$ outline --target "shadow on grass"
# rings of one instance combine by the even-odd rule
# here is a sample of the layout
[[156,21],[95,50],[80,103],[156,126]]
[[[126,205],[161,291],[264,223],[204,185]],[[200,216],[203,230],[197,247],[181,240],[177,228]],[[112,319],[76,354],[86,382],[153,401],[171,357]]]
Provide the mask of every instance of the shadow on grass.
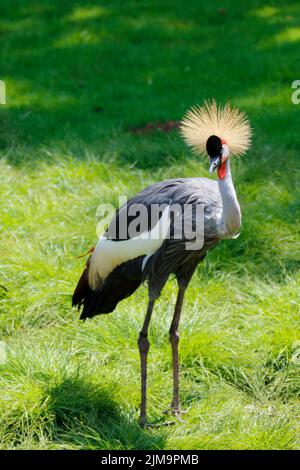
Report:
[[127,413],[115,402],[111,392],[106,389],[102,389],[97,385],[77,378],[73,379],[69,378],[65,380],[59,385],[49,390],[50,400],[49,407],[55,418],[53,433],[53,441],[67,448],[71,447],[87,449],[164,449],[165,438],[163,434],[155,434],[150,431],[142,430],[138,424],[135,416],[131,416]]
[[[120,165],[135,163],[142,169],[161,167],[170,164],[170,153],[177,161],[184,147],[176,138],[173,146],[156,136],[139,138],[127,135],[124,131],[128,126],[180,118],[190,105],[203,98],[213,97],[224,100],[245,100],[260,129],[272,132],[272,140],[281,139],[281,128],[289,129],[286,139],[290,145],[297,141],[296,109],[282,99],[281,108],[271,95],[285,93],[297,75],[297,63],[295,59],[299,45],[297,34],[299,8],[290,0],[284,3],[274,0],[274,7],[265,10],[264,1],[248,7],[231,0],[226,0],[222,9],[203,1],[192,1],[183,11],[181,1],[172,1],[172,8],[161,9],[161,3],[156,1],[131,7],[118,0],[108,2],[92,0],[88,3],[69,1],[37,2],[29,6],[25,0],[2,0],[0,8],[0,33],[4,44],[1,65],[2,77],[7,83],[7,106],[1,107],[0,124],[0,146],[11,163],[47,159],[47,154],[38,151],[41,144],[50,148],[58,142],[74,142],[75,148],[79,142],[91,147],[95,155],[101,155],[114,148],[118,154]],[[13,151],[7,154],[7,149],[26,145],[26,158],[23,150],[18,158]],[[181,144],[179,152],[174,149]],[[266,106],[265,95],[269,101]]]

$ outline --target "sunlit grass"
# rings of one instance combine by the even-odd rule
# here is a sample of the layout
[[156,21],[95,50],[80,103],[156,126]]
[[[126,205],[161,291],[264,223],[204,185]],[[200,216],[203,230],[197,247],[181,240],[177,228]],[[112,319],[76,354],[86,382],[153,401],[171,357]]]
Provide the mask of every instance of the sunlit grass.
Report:
[[283,31],[276,36],[275,41],[279,43],[294,42],[299,41],[300,39],[300,28],[287,28],[287,29]]
[[269,5],[265,5],[257,9],[253,12],[253,14],[259,17],[265,18],[269,18],[274,16],[280,13],[280,10],[277,8]]
[[75,7],[73,11],[66,17],[67,20],[74,21],[78,21],[94,19],[102,16],[106,14],[106,10],[104,7],[94,6],[88,7],[84,6],[86,7]]
[[[4,341],[7,362],[0,365],[0,448],[5,449],[162,449],[299,449],[300,380],[299,367],[299,229],[299,109],[290,102],[290,84],[297,76],[298,41],[275,42],[262,49],[267,40],[279,37],[300,18],[294,3],[273,2],[269,7],[258,1],[251,9],[227,0],[220,12],[213,3],[191,1],[183,10],[181,2],[174,2],[164,13],[158,1],[134,6],[135,15],[122,1],[76,3],[70,2],[35,3],[30,10],[27,2],[1,2],[2,14],[0,26],[5,34],[1,78],[7,82],[7,105],[0,108],[0,184],[1,214],[0,341]],[[247,110],[254,128],[254,145],[244,158],[233,160],[233,173],[243,214],[243,226],[239,239],[221,243],[197,270],[187,294],[181,324],[181,394],[185,420],[169,428],[140,430],[137,421],[140,393],[137,339],[145,311],[148,291],[144,285],[112,313],[81,323],[71,305],[71,295],[85,262],[77,258],[95,243],[98,205],[105,202],[117,207],[119,195],[131,195],[155,181],[170,177],[207,176],[207,160],[192,158],[176,132],[135,136],[127,128],[159,120],[178,119],[190,104],[212,96],[223,101],[227,99]],[[176,282],[171,279],[158,302],[151,322],[149,366],[149,419],[160,423],[171,398],[171,361],[168,332],[176,296]],[[83,30],[92,41],[81,39]]]

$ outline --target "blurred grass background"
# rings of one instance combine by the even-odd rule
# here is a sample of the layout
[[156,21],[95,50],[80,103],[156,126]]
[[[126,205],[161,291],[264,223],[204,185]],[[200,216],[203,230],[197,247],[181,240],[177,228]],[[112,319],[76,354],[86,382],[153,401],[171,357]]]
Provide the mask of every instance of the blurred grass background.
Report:
[[[0,106],[1,242],[0,330],[8,361],[1,365],[0,448],[169,449],[299,449],[300,382],[299,373],[299,264],[300,258],[299,235],[299,106],[291,104],[291,83],[299,77],[300,6],[295,0],[241,2],[230,0],[220,2],[165,0],[119,1],[0,1],[0,79],[6,82],[8,104]],[[70,306],[71,294],[85,261],[74,258],[95,244],[96,208],[101,202],[118,203],[118,195],[131,194],[160,179],[178,176],[207,176],[207,161],[193,158],[176,132],[131,133],[131,128],[180,119],[189,106],[211,97],[237,105],[247,112],[254,127],[253,146],[245,158],[233,162],[234,178],[243,213],[243,228],[239,239],[222,242],[199,267],[187,295],[181,326],[182,404],[187,411],[183,422],[169,428],[140,430],[137,421],[139,399],[139,361],[136,341],[146,307],[146,288],[141,288],[135,295],[120,304],[113,314],[82,323]],[[171,366],[168,333],[176,292],[175,282],[170,280],[156,308],[150,334],[152,344],[149,360],[149,411],[151,422],[159,422],[171,398]]]

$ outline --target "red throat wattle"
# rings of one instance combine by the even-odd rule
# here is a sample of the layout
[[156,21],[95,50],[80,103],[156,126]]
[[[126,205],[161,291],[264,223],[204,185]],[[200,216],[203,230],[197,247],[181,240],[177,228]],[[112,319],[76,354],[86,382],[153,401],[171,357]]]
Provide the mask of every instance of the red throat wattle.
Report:
[[218,177],[223,180],[225,178],[226,174],[226,161],[222,163],[218,169]]
[[[225,178],[226,174],[226,161],[224,161],[220,166],[218,169],[218,177],[223,180]],[[221,143],[222,145],[226,144],[226,141],[223,139],[221,139]]]

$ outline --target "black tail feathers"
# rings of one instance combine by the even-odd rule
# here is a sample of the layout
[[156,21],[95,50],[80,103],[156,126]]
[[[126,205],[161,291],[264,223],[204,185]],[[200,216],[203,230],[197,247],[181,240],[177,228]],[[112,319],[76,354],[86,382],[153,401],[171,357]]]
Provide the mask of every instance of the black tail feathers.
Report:
[[[82,307],[82,310],[80,318],[85,319],[100,314],[104,314],[112,312],[120,301],[128,297],[138,288],[142,281],[141,276],[132,276],[131,270],[129,270],[131,274],[129,277],[128,273],[128,269],[124,269],[124,265],[117,268],[109,275],[101,287],[95,291],[90,288],[88,280],[88,274],[90,259],[89,259],[76,287],[72,299],[72,305],[77,306],[80,311]],[[141,272],[139,269],[137,271]]]

